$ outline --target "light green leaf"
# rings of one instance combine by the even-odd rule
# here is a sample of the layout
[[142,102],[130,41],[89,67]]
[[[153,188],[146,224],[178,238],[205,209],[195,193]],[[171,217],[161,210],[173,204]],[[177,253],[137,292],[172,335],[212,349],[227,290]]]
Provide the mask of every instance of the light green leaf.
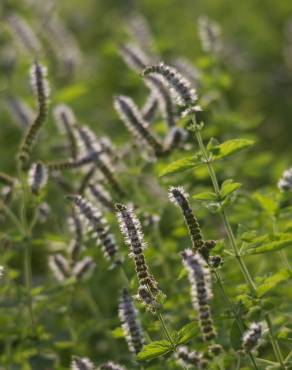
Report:
[[215,193],[211,192],[202,192],[197,194],[191,197],[196,200],[209,201],[216,201],[217,199],[217,195]]
[[191,340],[194,337],[198,335],[199,330],[197,325],[195,322],[191,322],[182,327],[178,332],[178,340],[177,344],[184,344]]
[[144,346],[140,353],[136,356],[139,361],[148,360],[152,359],[157,358],[173,350],[170,342],[165,340],[161,340],[163,341],[155,341],[148,344]]
[[232,139],[234,140],[229,140],[222,143],[218,145],[212,146],[209,147],[209,151],[213,154],[213,160],[218,160],[232,155],[240,151],[253,145],[254,141],[253,140],[245,139]]
[[75,84],[68,87],[66,87],[60,90],[59,91],[55,96],[54,100],[58,102],[64,102],[66,103],[78,98],[83,95],[87,92],[87,86],[82,83],[78,83],[80,84]]
[[273,216],[277,210],[278,206],[276,201],[274,200],[269,196],[258,193],[256,193],[253,195],[253,199],[257,201],[263,210],[269,214],[269,215]]
[[240,188],[242,184],[234,181],[230,179],[231,180],[228,180],[224,181],[221,187],[221,197],[224,198]]
[[289,246],[292,246],[292,239],[288,239],[284,240],[281,240],[272,242],[262,245],[258,247],[248,249],[243,253],[246,254],[259,254],[271,252],[279,250]]
[[160,177],[166,176],[166,175],[178,173],[198,167],[202,165],[199,158],[199,154],[196,155],[183,158],[171,163],[161,170],[159,174]]
[[259,296],[262,296],[272,289],[280,283],[291,278],[292,278],[292,275],[289,270],[282,270],[265,279],[264,283],[258,286],[257,288],[257,292]]
[[111,331],[111,336],[112,334],[113,338],[123,338],[124,336],[124,332],[122,328],[120,327],[119,327],[115,328],[115,329]]

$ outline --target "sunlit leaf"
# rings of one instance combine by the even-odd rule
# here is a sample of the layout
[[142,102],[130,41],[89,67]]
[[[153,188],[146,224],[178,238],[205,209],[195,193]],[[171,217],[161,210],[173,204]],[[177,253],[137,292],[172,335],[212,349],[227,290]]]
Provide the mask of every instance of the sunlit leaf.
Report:
[[183,158],[171,163],[162,169],[159,174],[160,177],[181,172],[195,168],[203,164],[200,161],[198,153],[197,155],[192,156]]
[[148,360],[154,359],[164,355],[165,354],[173,350],[170,342],[165,340],[161,340],[163,341],[155,341],[148,344],[144,346],[140,353],[136,356],[139,361]]
[[280,283],[284,281],[292,278],[292,273],[288,270],[282,270],[278,272],[269,277],[266,278],[262,284],[257,287],[257,292],[259,296],[262,296],[275,287]]
[[232,139],[234,140],[229,140],[222,143],[218,145],[211,146],[210,144],[209,149],[209,150],[213,155],[213,160],[218,160],[232,155],[238,153],[238,152],[251,146],[254,144],[254,140],[244,139]]

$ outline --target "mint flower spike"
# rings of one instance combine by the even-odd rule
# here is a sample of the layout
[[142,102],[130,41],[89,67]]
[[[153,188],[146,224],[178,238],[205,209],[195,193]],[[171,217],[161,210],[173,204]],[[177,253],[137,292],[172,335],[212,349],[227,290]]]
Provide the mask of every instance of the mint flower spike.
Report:
[[210,341],[216,338],[216,334],[211,314],[210,307],[209,303],[213,296],[211,288],[211,279],[210,272],[203,259],[199,254],[194,254],[191,249],[187,249],[181,253],[183,259],[183,263],[188,272],[188,275],[191,287],[191,292],[192,302],[194,309],[198,312],[199,318],[198,316],[201,331],[204,341]]
[[283,172],[282,176],[279,180],[278,183],[278,187],[281,191],[285,192],[288,191],[292,191],[292,168],[289,168]]
[[98,370],[126,370],[126,368],[120,365],[110,361],[110,362],[105,363],[99,366]]
[[142,329],[140,322],[138,318],[138,312],[135,307],[132,298],[129,293],[127,289],[123,289],[122,295],[120,299],[119,308],[119,313],[118,311],[119,316],[124,332],[127,343],[130,351],[137,354],[141,351],[145,342]]
[[259,323],[253,322],[250,326],[249,328],[244,334],[242,338],[242,348],[245,353],[251,352],[254,349],[259,345],[259,342],[262,337],[262,325]]
[[71,370],[95,370],[95,366],[94,365],[89,359],[85,357],[81,358],[79,357],[74,357],[71,363]]
[[43,189],[46,185],[48,181],[48,172],[47,168],[42,162],[38,161],[38,162],[33,163],[30,168],[28,174],[28,182],[30,189],[33,194],[38,195],[41,189]]
[[177,348],[177,350],[176,357],[181,364],[187,368],[191,368],[195,367],[200,370],[207,369],[208,367],[208,362],[207,360],[203,358],[202,354],[195,351],[189,351],[187,347],[185,346],[181,346]]
[[120,45],[119,50],[120,54],[122,57],[124,61],[129,67],[130,68],[136,72],[140,73],[149,63],[149,59],[139,47],[133,44],[129,43],[125,44]]
[[167,81],[170,88],[177,100],[178,105],[185,106],[189,106],[195,104],[198,98],[195,90],[187,79],[173,67],[170,67],[162,62],[152,66],[146,67],[142,73],[142,76],[146,76],[155,74],[160,76]]

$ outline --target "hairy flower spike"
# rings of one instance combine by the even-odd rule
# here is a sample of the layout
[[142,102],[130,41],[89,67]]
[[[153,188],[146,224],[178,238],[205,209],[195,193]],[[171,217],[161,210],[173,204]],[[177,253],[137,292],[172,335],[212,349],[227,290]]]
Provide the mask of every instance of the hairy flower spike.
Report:
[[287,170],[282,174],[282,176],[278,182],[278,188],[282,191],[292,191],[292,168],[291,168]]
[[64,104],[60,104],[54,108],[54,116],[59,128],[61,132],[66,134],[67,136],[70,147],[70,153],[72,158],[75,159],[77,158],[77,145],[76,136],[74,131],[74,127],[76,123],[76,119],[73,112],[70,108],[70,107]]
[[148,124],[152,122],[154,119],[156,115],[157,110],[159,105],[158,101],[157,96],[154,92],[150,93],[143,107],[142,108],[142,114],[143,118]]
[[77,358],[77,357],[73,359],[71,363],[71,370],[95,370],[95,366],[94,365],[89,359],[84,357],[85,358]]
[[114,98],[114,106],[121,119],[129,131],[138,142],[143,141],[146,146],[150,152],[155,154],[155,156],[161,156],[163,153],[163,147],[160,141],[150,132],[146,122],[144,120],[141,113],[136,106],[131,98],[121,95]]
[[187,199],[189,195],[185,191],[183,187],[169,187],[169,199],[175,204],[180,207],[182,212],[192,240],[192,248],[195,253],[201,248],[203,247],[204,243],[201,233],[200,227],[198,221],[194,215],[189,203]]
[[92,272],[96,265],[92,258],[91,258],[87,256],[80,261],[75,264],[73,270],[72,269],[72,274],[79,280],[81,280],[85,275],[89,275]]
[[173,63],[180,73],[181,73],[191,82],[194,87],[198,87],[197,86],[201,77],[201,74],[199,70],[187,59],[182,57],[177,57],[173,62]]
[[108,209],[112,211],[115,210],[115,207],[111,197],[109,193],[101,184],[94,184],[96,185],[90,184],[89,187],[90,192],[95,199],[103,206]]
[[49,91],[49,87],[48,82],[46,78],[47,72],[46,67],[44,67],[36,61],[35,61],[31,68],[31,81],[33,90],[37,97],[38,101],[38,113],[34,121],[28,128],[25,134],[20,147],[19,155],[19,159],[23,168],[28,161],[39,131],[41,127],[47,116],[48,105]]
[[191,292],[193,307],[198,311],[201,330],[202,335],[204,340],[207,341],[214,339],[216,335],[211,315],[209,303],[212,297],[211,284],[211,280],[210,273],[208,268],[204,266],[205,262],[199,254],[195,254],[189,249],[184,250],[181,254],[183,258],[183,263],[188,272],[189,279],[191,286]]
[[251,351],[257,347],[262,336],[262,328],[261,324],[253,322],[250,327],[244,334],[242,338],[242,345],[243,351],[247,353]]
[[28,182],[32,193],[36,195],[38,195],[41,189],[45,187],[47,183],[48,179],[48,171],[47,169],[42,162],[38,161],[40,162],[33,163],[28,173]]
[[50,268],[57,280],[61,282],[65,280],[70,274],[69,266],[67,260],[60,254],[55,254],[55,255],[49,257],[49,266]]
[[132,44],[124,44],[120,46],[119,51],[120,49],[120,54],[122,57],[124,61],[130,68],[139,73],[149,64],[149,60],[148,58],[143,52],[140,48]]
[[159,76],[150,76],[145,76],[145,81],[148,86],[156,96],[158,100],[160,110],[161,110],[163,118],[166,122],[169,128],[174,127],[176,123],[176,115],[175,108],[171,94],[169,92],[168,86],[164,79]]
[[148,268],[143,251],[146,247],[146,245],[140,222],[135,215],[131,207],[120,204],[116,204],[117,214],[118,219],[121,231],[124,236],[125,243],[129,246],[130,250],[130,257],[134,258],[136,272],[138,277],[139,285],[145,285],[150,289],[151,293],[156,294],[158,291],[157,287],[157,283],[153,276],[149,273]]
[[119,316],[124,332],[129,349],[132,353],[138,354],[141,350],[144,344],[145,343],[141,326],[140,322],[137,316],[137,311],[134,305],[132,298],[129,293],[127,289],[124,289],[120,300],[119,307]]
[[141,14],[137,13],[135,14],[130,16],[128,20],[128,24],[129,26],[128,30],[132,39],[138,44],[141,49],[146,51],[148,55],[149,54],[152,54],[154,49],[154,43],[153,39],[148,22],[147,21]]
[[189,352],[188,348],[185,346],[181,346],[177,348],[177,352],[176,356],[180,363],[184,366],[188,368],[192,368],[195,367],[199,370],[207,369],[208,367],[208,362],[207,360],[203,358],[202,354],[199,353],[195,351]]
[[21,127],[21,128],[25,129],[30,125],[34,118],[34,113],[32,109],[22,100],[16,97],[12,96],[8,96],[6,100],[9,110],[10,113],[12,117]]
[[164,143],[164,147],[166,152],[170,152],[179,147],[185,140],[187,136],[187,134],[185,130],[181,128],[177,127],[172,127],[169,131],[165,139]]
[[106,220],[103,216],[102,213],[87,200],[79,195],[71,195],[67,197],[75,204],[80,214],[85,220],[90,230],[93,231],[100,242],[102,246],[103,251],[106,258],[114,262],[118,262],[116,258],[118,250],[116,242],[113,235],[109,231],[109,226]]
[[217,54],[220,51],[222,46],[221,41],[221,30],[218,24],[212,21],[207,17],[205,16],[201,16],[203,17],[200,17],[198,22],[199,30],[199,34],[201,41],[203,49],[205,52]]
[[105,363],[99,366],[99,369],[102,370],[126,370],[125,367],[122,366],[118,364],[114,363],[110,361],[110,362]]
[[156,74],[162,76],[168,83],[177,99],[178,104],[183,106],[187,106],[194,105],[197,100],[197,95],[195,89],[192,88],[191,83],[174,68],[167,65],[163,63],[159,63],[159,64],[148,67],[143,71],[143,76],[147,76],[149,75]]

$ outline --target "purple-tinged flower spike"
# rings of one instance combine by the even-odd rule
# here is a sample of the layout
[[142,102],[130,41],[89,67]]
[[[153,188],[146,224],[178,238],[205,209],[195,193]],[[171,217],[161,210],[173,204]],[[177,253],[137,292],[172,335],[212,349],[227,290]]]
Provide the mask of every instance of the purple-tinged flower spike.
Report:
[[216,54],[221,51],[222,44],[221,39],[221,30],[218,24],[212,21],[207,17],[203,16],[199,18],[198,25],[198,30],[202,45],[204,51],[208,53],[212,53]]
[[174,59],[173,64],[178,70],[181,73],[191,82],[194,87],[197,87],[201,78],[201,72],[187,59],[183,57],[179,57]]
[[183,259],[183,263],[188,272],[188,275],[191,286],[191,292],[193,307],[198,311],[199,317],[199,321],[202,335],[204,340],[207,341],[215,339],[216,335],[211,315],[209,303],[212,297],[211,284],[211,279],[209,269],[205,266],[205,262],[199,254],[194,254],[191,249],[187,249],[181,253]]
[[21,143],[18,157],[21,163],[22,167],[25,167],[30,157],[31,152],[35,144],[36,139],[40,129],[46,118],[48,109],[49,87],[48,82],[46,78],[47,74],[47,69],[36,61],[35,61],[31,68],[31,81],[32,87],[34,92],[37,97],[38,103],[38,111],[37,115],[35,119],[28,128]]
[[171,202],[172,202],[180,208],[182,212],[192,240],[192,248],[195,254],[199,249],[203,247],[204,243],[201,232],[199,224],[196,218],[193,213],[188,200],[189,195],[185,191],[183,187],[173,187],[173,186],[169,188],[169,198]]
[[93,185],[94,184],[89,184],[89,190],[94,199],[96,200],[103,206],[107,209],[112,211],[115,210],[115,207],[112,199],[110,194],[107,191],[101,184],[97,184]]
[[83,225],[79,215],[75,210],[73,207],[72,215],[68,218],[68,224],[70,232],[74,234],[74,239],[81,243],[83,238]]
[[259,323],[255,323],[255,322],[250,325],[249,329],[245,332],[242,338],[242,348],[245,353],[249,353],[259,345],[259,342],[262,337],[262,325]]
[[12,96],[8,96],[6,99],[7,106],[12,117],[19,125],[22,129],[25,129],[30,125],[34,118],[34,113],[32,109],[22,100],[19,98]]
[[282,176],[278,182],[278,187],[281,191],[285,192],[286,191],[292,191],[292,168],[289,168],[287,171],[286,169],[282,175]]
[[203,358],[202,354],[195,351],[190,352],[186,346],[181,346],[177,348],[176,356],[181,365],[185,366],[187,368],[191,368],[195,367],[199,370],[207,369],[208,367],[208,362],[207,360]]
[[124,237],[125,243],[129,246],[130,252],[129,256],[134,259],[136,272],[139,283],[139,285],[144,285],[148,287],[152,294],[157,294],[158,291],[157,283],[153,276],[149,272],[148,267],[146,261],[143,251],[146,247],[146,245],[140,222],[137,218],[133,211],[131,207],[120,204],[116,204],[117,215],[121,231]]
[[50,268],[57,280],[61,282],[65,280],[70,275],[70,271],[68,261],[60,254],[55,254],[55,255],[49,257],[49,266]]
[[28,52],[30,56],[37,57],[41,50],[41,46],[39,41],[36,35],[31,27],[25,19],[16,14],[13,14],[8,17],[8,22],[11,30],[19,41],[23,48]]
[[119,316],[127,343],[130,351],[136,354],[140,352],[145,342],[142,329],[140,322],[138,318],[138,313],[134,305],[133,300],[129,293],[127,289],[124,289],[121,296],[119,304]]
[[186,140],[187,136],[187,135],[186,131],[182,128],[176,127],[172,127],[169,131],[164,141],[164,149],[166,152],[170,152],[177,148],[181,146],[182,143]]
[[175,106],[173,103],[172,95],[169,91],[167,82],[159,76],[155,76],[151,75],[145,77],[145,83],[152,91],[156,96],[158,100],[160,110],[163,118],[166,122],[169,128],[176,126],[176,115]]
[[105,257],[115,263],[120,261],[116,260],[118,249],[114,236],[109,232],[109,226],[106,220],[98,209],[92,205],[92,203],[87,200],[79,195],[71,195],[66,197],[73,202],[78,210],[82,218],[85,220],[90,231],[92,231],[99,240],[103,250]]
[[100,365],[98,369],[101,370],[126,370],[126,368],[124,366],[114,363],[110,361],[110,362],[105,363],[101,365]]
[[159,64],[147,67],[143,72],[143,76],[147,76],[155,74],[163,77],[167,81],[170,88],[173,93],[177,99],[177,102],[179,105],[186,106],[194,105],[197,100],[197,95],[195,89],[193,89],[190,82],[181,74],[174,68],[167,65],[163,63],[159,63]]
[[43,202],[39,204],[36,209],[37,215],[37,219],[39,223],[43,223],[42,224],[47,222],[51,214],[51,209],[48,203],[44,202]]
[[146,308],[149,311],[154,314],[155,312],[156,314],[157,304],[157,303],[155,299],[149,290],[149,288],[145,285],[139,285],[137,297],[143,304]]
[[39,161],[32,164],[30,169],[28,173],[28,181],[30,189],[33,194],[38,195],[41,189],[42,189],[46,186],[48,179],[48,171],[46,167],[43,163]]
[[1,265],[0,266],[0,279],[2,279],[4,277],[5,273],[5,267]]
[[[133,136],[138,143],[142,141],[146,146],[148,150],[151,154],[155,153],[155,156],[161,156],[163,153],[163,146],[159,140],[150,131],[147,124],[143,118],[141,113],[131,98],[124,96],[119,95],[114,98],[114,106],[117,112],[121,119],[124,123],[126,127]],[[139,148],[143,149],[140,144]]]
[[80,126],[75,125],[75,127],[77,135],[77,142],[81,152],[81,155],[88,155],[93,153],[96,154],[100,154],[102,153],[102,149],[100,144],[96,137],[95,133],[87,126],[84,125]]
[[120,46],[119,50],[122,57],[124,61],[129,67],[130,68],[139,73],[150,63],[149,59],[143,52],[140,48],[135,45],[131,44],[124,44]]
[[54,116],[59,128],[62,133],[65,133],[68,139],[70,149],[70,153],[72,158],[75,159],[77,158],[77,146],[76,135],[74,131],[74,127],[76,124],[76,119],[73,112],[70,107],[64,104],[60,104],[54,108]]
[[155,93],[151,92],[148,97],[142,108],[142,116],[146,123],[151,123],[155,118],[158,108],[159,104],[158,101],[157,96]]
[[74,357],[71,363],[71,370],[95,370],[95,366],[94,365],[89,359],[85,357],[81,358],[79,357]]
[[87,256],[80,261],[76,263],[72,271],[72,274],[77,278],[75,279],[81,280],[84,276],[89,275],[92,273],[96,265],[92,258],[91,258]]

